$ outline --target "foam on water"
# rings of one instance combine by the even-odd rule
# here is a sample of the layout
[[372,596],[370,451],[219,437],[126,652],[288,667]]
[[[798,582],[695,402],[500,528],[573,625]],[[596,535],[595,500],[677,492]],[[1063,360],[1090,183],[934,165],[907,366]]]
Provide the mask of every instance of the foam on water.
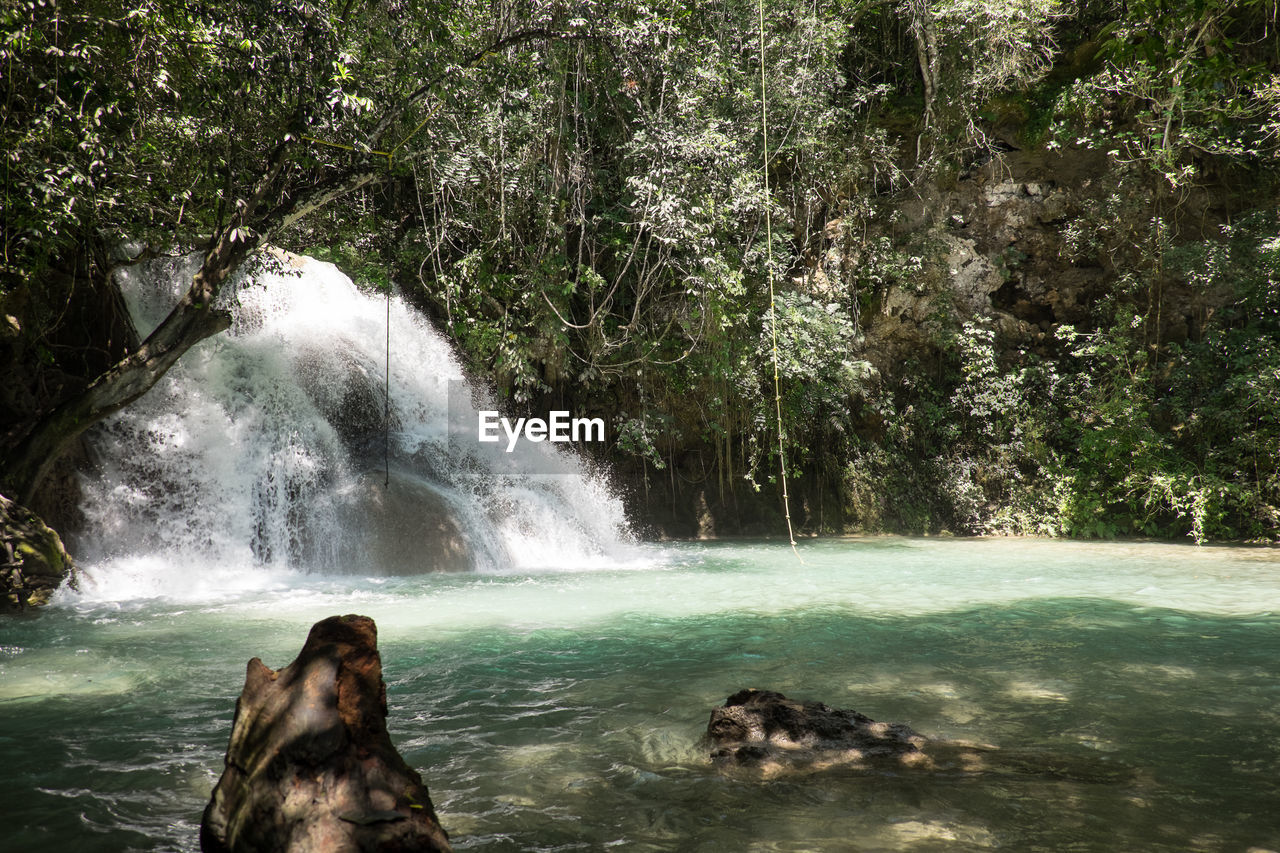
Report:
[[176,569],[161,556],[127,557],[101,564],[78,594],[63,590],[58,601],[90,614],[101,606],[157,598],[294,623],[300,628],[328,614],[362,609],[376,612],[384,634],[410,633],[416,636],[486,627],[579,628],[598,626],[638,612],[662,619],[741,613],[767,615],[834,610],[886,616],[914,616],[1038,600],[1080,600],[1083,612],[1091,599],[1197,613],[1239,616],[1280,614],[1280,554],[1268,549],[1055,542],[1038,540],[923,540],[878,538],[802,543],[800,564],[785,546],[770,543],[632,545],[630,560],[616,553],[609,562],[553,571],[523,568],[460,575],[404,577],[298,574],[286,569],[222,567],[212,561]]

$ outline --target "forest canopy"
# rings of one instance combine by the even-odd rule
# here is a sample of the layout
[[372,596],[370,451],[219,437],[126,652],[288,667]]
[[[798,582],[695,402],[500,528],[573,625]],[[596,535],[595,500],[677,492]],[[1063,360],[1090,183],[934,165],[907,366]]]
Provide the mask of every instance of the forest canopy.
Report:
[[[1052,0],[918,0],[526,3],[21,0],[0,11],[4,173],[0,299],[17,370],[32,387],[49,371],[72,377],[14,414],[5,441],[17,447],[98,375],[59,331],[80,278],[102,283],[125,243],[146,254],[204,248],[228,274],[268,242],[335,262],[367,288],[397,287],[441,322],[474,371],[491,379],[518,409],[557,400],[614,422],[610,457],[652,524],[685,534],[699,499],[726,529],[777,531],[771,344],[765,322],[776,316],[787,455],[805,529],[1048,533],[1274,540],[1280,514],[1280,240],[1276,217],[1280,130],[1280,47],[1275,4],[1258,0],[1056,2]],[[966,283],[964,265],[985,271],[980,294]],[[217,317],[194,325],[216,334]]]

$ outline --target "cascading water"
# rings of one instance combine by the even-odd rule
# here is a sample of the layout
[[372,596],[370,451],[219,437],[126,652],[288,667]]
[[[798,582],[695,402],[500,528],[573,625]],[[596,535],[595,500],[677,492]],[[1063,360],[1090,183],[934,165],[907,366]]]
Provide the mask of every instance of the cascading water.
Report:
[[[76,546],[96,574],[99,593],[179,595],[209,585],[258,583],[280,570],[393,574],[464,568],[486,571],[614,564],[630,550],[620,501],[577,458],[544,445],[523,446],[509,457],[495,445],[492,456],[465,442],[449,440],[450,423],[476,425],[474,409],[457,410],[472,400],[497,408],[467,382],[446,340],[401,299],[363,293],[333,265],[297,256],[277,256],[261,270],[241,277],[220,297],[235,319],[229,332],[196,346],[145,397],[91,433],[97,472],[83,483],[85,528]],[[159,262],[121,276],[121,287],[139,331],[144,335],[160,321],[189,284],[197,258]],[[385,410],[384,369],[388,314],[392,347],[389,385],[390,487],[384,487]]]

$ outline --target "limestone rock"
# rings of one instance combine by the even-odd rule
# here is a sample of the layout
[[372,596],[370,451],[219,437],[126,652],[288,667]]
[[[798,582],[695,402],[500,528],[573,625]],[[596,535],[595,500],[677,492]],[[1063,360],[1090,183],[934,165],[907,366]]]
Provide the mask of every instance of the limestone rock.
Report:
[[928,761],[922,750],[928,740],[905,725],[878,722],[853,710],[836,709],[819,702],[798,702],[774,691],[746,689],[729,696],[724,705],[712,711],[707,732],[713,761],[723,769],[748,768],[769,777],[790,769],[823,769],[835,766],[861,766],[884,761],[909,765],[922,764]]
[[405,471],[392,470],[389,486],[385,486],[382,472],[368,473],[357,483],[338,519],[347,533],[336,545],[339,564],[365,568],[374,565],[390,575],[413,575],[441,571],[467,571],[476,567],[476,554],[461,515],[461,509],[452,503],[446,493],[424,478]]
[[47,603],[55,590],[66,580],[76,584],[77,571],[58,534],[28,509],[0,495],[0,610],[20,609]]
[[200,846],[205,853],[445,853],[452,850],[419,774],[407,765],[392,745],[385,723],[387,709],[374,621],[365,616],[333,616],[315,624],[294,663],[273,672],[256,657],[249,662],[244,689],[238,701],[223,774],[203,815]]

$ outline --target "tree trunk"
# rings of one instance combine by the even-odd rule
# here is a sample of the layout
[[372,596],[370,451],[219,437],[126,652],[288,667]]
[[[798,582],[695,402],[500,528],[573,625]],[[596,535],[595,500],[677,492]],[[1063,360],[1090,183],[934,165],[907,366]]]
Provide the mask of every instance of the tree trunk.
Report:
[[[563,32],[537,27],[510,34],[427,81],[385,113],[356,160],[329,178],[292,197],[284,189],[282,179],[290,152],[300,136],[304,122],[291,129],[273,153],[268,166],[249,199],[238,201],[229,222],[211,241],[210,248],[186,295],[140,347],[94,380],[84,391],[52,408],[0,461],[0,486],[27,505],[60,452],[88,428],[144,395],[186,351],[197,343],[230,327],[230,315],[212,307],[222,286],[248,256],[279,231],[339,197],[376,180],[382,168],[390,164],[392,153],[408,141],[413,132],[387,151],[373,151],[396,120],[454,70],[476,66],[494,54],[538,39],[557,40],[600,39],[613,50],[609,41],[594,33]],[[269,193],[282,200],[265,214],[255,213]]]
[[250,254],[262,246],[271,235],[343,194],[372,182],[377,174],[371,171],[348,173],[310,188],[308,192],[282,202],[266,214],[253,219],[255,212],[284,169],[285,151],[282,146],[250,199],[238,202],[236,211],[222,231],[215,235],[189,290],[171,312],[136,350],[95,379],[84,391],[60,403],[40,419],[4,458],[2,466],[5,489],[22,503],[30,504],[45,475],[62,450],[85,430],[141,397],[194,345],[230,327],[230,313],[213,308],[221,288]]
[[4,466],[6,483],[22,503],[29,503],[51,465],[65,446],[91,426],[137,399],[153,386],[192,345],[230,327],[230,314],[212,307],[219,288],[243,260],[248,252],[225,245],[230,242],[224,234],[206,257],[189,290],[161,324],[138,348],[97,378],[83,391],[58,405],[37,422],[27,435],[6,457]]
[[927,0],[911,0],[910,7],[912,19],[910,28],[916,43],[918,61],[922,78],[924,93],[924,103],[923,120],[925,129],[934,124],[934,104],[938,89],[939,56],[935,23]]

